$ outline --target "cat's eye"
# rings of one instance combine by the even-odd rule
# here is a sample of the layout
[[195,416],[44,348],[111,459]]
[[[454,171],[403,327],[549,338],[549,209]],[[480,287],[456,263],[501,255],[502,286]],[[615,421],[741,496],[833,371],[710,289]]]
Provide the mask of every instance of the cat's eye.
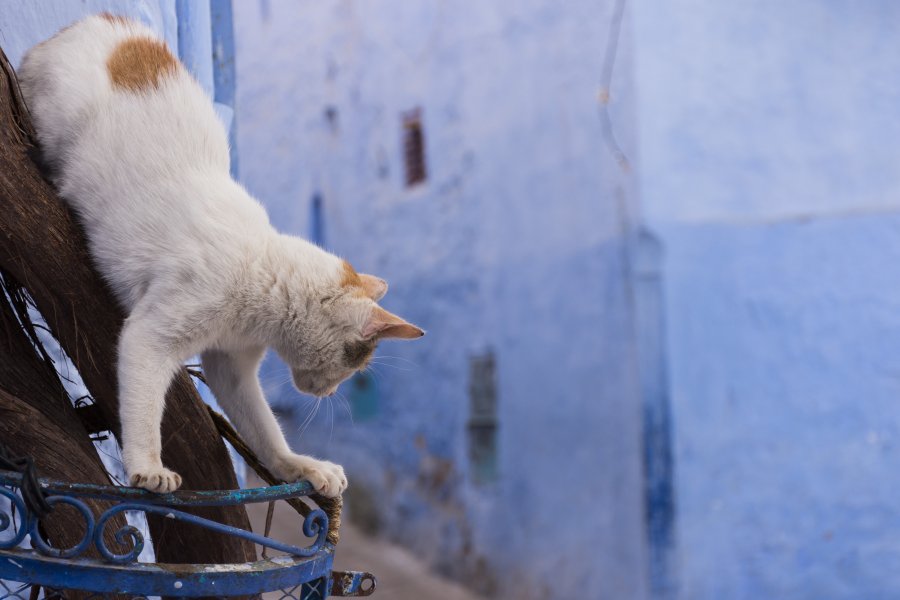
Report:
[[370,357],[375,348],[375,344],[370,341],[362,341],[358,342],[351,342],[345,343],[343,350],[344,361],[347,366],[356,369],[362,367]]

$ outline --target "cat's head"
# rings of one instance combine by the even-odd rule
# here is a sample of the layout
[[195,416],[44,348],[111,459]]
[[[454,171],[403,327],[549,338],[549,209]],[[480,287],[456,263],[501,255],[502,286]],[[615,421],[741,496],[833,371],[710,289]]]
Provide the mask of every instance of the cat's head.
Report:
[[369,275],[357,273],[347,261],[341,261],[336,277],[328,277],[328,283],[313,290],[302,319],[297,320],[298,328],[289,332],[290,338],[279,353],[290,366],[293,383],[298,390],[322,398],[334,393],[339,384],[368,365],[378,343],[386,339],[415,339],[426,334],[422,329],[383,309],[377,303],[387,291],[387,283],[382,279]]

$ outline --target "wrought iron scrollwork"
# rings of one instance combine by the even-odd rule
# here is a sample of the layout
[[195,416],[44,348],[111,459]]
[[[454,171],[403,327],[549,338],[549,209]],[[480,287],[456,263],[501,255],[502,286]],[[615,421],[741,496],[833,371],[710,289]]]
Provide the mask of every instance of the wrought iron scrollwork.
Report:
[[226,525],[172,508],[132,503],[123,503],[105,511],[99,519],[93,533],[95,546],[106,560],[116,563],[127,563],[135,560],[144,546],[143,538],[137,529],[129,525],[124,526],[116,532],[115,538],[118,543],[126,545],[126,537],[130,538],[132,549],[125,554],[115,554],[106,546],[103,536],[104,529],[112,516],[125,511],[141,511],[195,524],[217,532],[241,538],[271,549],[282,551],[295,556],[308,557],[315,555],[323,548],[327,531],[328,519],[324,512],[317,509],[304,519],[303,530],[306,536],[315,538],[312,544],[306,548],[285,543],[235,527]]
[[[159,502],[161,497],[146,493],[143,498],[135,498],[135,491],[109,486],[94,486],[89,490],[79,489],[78,494],[84,497],[100,498],[118,503],[102,512],[96,520],[89,506],[77,497],[66,495],[52,495],[47,497],[47,503],[53,506],[65,504],[74,508],[83,518],[84,532],[82,539],[72,547],[62,549],[51,546],[40,533],[39,521],[28,509],[25,502],[15,491],[18,473],[0,472],[0,495],[9,500],[9,513],[0,511],[0,533],[9,530],[18,518],[19,526],[11,537],[0,540],[0,549],[9,549],[20,545],[30,533],[32,546],[41,554],[56,558],[72,558],[81,556],[93,545],[106,561],[117,564],[135,563],[146,543],[138,528],[127,524],[119,528],[113,536],[117,543],[129,550],[119,554],[108,547],[104,534],[111,519],[116,515],[130,511],[139,511],[190,523],[227,535],[241,538],[270,549],[281,551],[293,556],[306,558],[315,556],[325,547],[328,528],[328,517],[321,509],[313,510],[304,520],[302,527],[305,537],[315,538],[309,546],[303,547],[278,541],[271,538],[185,512]],[[299,483],[291,491],[291,485],[272,487],[270,497],[259,490],[235,490],[206,494],[197,499],[186,492],[181,498],[178,493],[169,495],[173,504],[182,507],[240,503],[240,497],[256,501],[308,494],[308,486]],[[44,484],[44,488],[55,489],[61,485]]]
[[[0,580],[23,582],[25,586],[40,586],[43,590],[88,590],[98,600],[109,594],[125,594],[129,596],[220,596],[225,589],[232,595],[252,595],[281,589],[287,598],[323,598],[333,596],[364,596],[374,591],[374,577],[364,573],[332,573],[334,543],[329,539],[329,515],[321,509],[312,509],[302,522],[302,532],[312,541],[306,546],[289,544],[192,514],[187,510],[203,506],[221,506],[294,499],[311,495],[314,491],[308,481],[254,489],[219,491],[183,491],[162,495],[132,488],[40,480],[37,490],[48,506],[68,505],[78,513],[72,525],[84,534],[69,548],[56,548],[42,535],[38,515],[21,496],[21,474],[0,469]],[[238,564],[198,564],[182,565],[147,563],[138,560],[146,542],[140,530],[132,525],[118,525],[117,517],[133,511],[183,521],[226,535],[235,536],[286,555]],[[103,501],[103,509],[94,514],[88,499]],[[0,597],[19,597],[16,590],[0,588]],[[32,549],[23,547],[29,535]],[[65,594],[54,596],[64,600]]]
[[28,514],[29,530],[31,537],[32,546],[44,555],[59,558],[72,558],[82,554],[91,546],[91,536],[95,528],[94,517],[89,507],[83,502],[77,499],[63,496],[50,496],[46,500],[49,505],[53,506],[64,504],[74,507],[84,519],[85,533],[82,539],[74,546],[67,549],[59,549],[52,546],[44,539],[40,531],[38,519],[32,514]]
[[14,548],[22,542],[28,533],[30,523],[28,521],[28,513],[24,501],[13,490],[0,486],[0,495],[6,498],[10,503],[9,512],[0,512],[0,532],[4,532],[15,526],[15,513],[18,512],[20,520],[20,526],[11,538],[0,540],[0,549]]

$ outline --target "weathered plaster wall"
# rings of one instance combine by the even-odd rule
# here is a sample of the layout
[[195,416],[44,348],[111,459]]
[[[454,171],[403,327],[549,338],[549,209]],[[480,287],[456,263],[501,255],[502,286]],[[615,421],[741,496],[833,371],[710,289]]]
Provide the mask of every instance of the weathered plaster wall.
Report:
[[[428,337],[413,343],[385,343],[376,364],[377,397],[370,397],[352,424],[340,402],[323,406],[302,440],[298,434],[308,410],[272,366],[267,371],[269,394],[282,408],[296,407],[288,427],[297,447],[342,461],[351,471],[351,508],[446,571],[499,598],[643,598],[646,579],[642,514],[639,402],[624,239],[633,202],[630,183],[604,147],[596,99],[612,3],[533,1],[525,2],[236,2],[239,138],[242,180],[266,205],[278,227],[302,235],[310,234],[313,196],[321,196],[324,239],[359,268],[386,277],[392,286],[384,305],[428,329]],[[496,480],[476,485],[467,447],[469,359],[492,349],[496,356],[499,424]],[[421,107],[429,177],[423,186],[405,189],[401,148],[402,114]],[[632,147],[630,36],[625,28],[612,112],[627,151]],[[362,406],[350,384],[342,390],[351,403]]]
[[898,349],[900,222],[900,157],[896,142],[900,133],[900,40],[896,35],[900,6],[888,1],[862,3],[827,1],[725,3],[712,0],[681,0],[665,3],[636,0],[634,7],[640,184],[644,216],[662,243],[677,492],[677,572],[682,598],[893,598],[900,594],[900,511],[895,495],[900,486],[895,448],[900,440]]
[[892,140],[900,136],[900,116],[895,108],[900,87],[895,82],[900,65],[895,34],[900,5],[889,0],[858,3],[841,0],[780,2],[773,0],[737,4],[703,0],[681,0],[660,4],[636,0],[638,108],[641,135],[642,199],[651,222],[757,221],[875,211],[900,207],[900,173]]
[[671,374],[674,412],[681,568],[684,598],[891,598],[900,592],[898,536],[900,529],[896,448],[900,435],[897,401],[900,385],[895,357],[900,333],[900,292],[893,282],[900,274],[900,219],[894,214],[777,223],[762,227],[706,224],[674,230],[667,235]]

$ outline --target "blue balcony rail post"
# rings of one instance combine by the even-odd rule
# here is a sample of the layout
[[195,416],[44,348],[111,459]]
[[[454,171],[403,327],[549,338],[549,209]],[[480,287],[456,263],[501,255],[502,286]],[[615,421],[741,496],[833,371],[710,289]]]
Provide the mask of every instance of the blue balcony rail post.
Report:
[[211,20],[211,27],[213,62],[214,99],[221,116],[223,107],[230,116],[228,128],[232,176],[237,180],[239,172],[239,166],[237,150],[237,124],[234,118],[236,89],[235,52],[234,33],[232,9],[232,0],[210,0],[209,9]]

